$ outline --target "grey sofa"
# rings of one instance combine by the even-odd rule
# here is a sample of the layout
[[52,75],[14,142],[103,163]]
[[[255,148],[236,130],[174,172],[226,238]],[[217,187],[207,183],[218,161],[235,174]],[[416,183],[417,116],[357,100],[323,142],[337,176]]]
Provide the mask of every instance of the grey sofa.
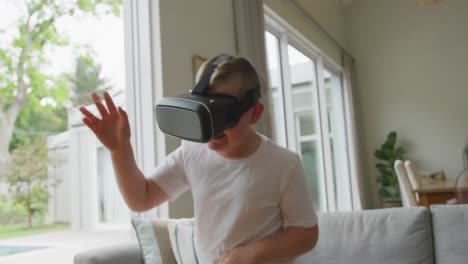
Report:
[[[325,263],[330,264],[353,263],[357,264],[380,263],[442,264],[468,264],[468,205],[436,205],[429,209],[422,207],[381,209],[352,212],[324,213],[319,215],[320,238],[315,249],[297,259],[296,263]],[[74,264],[143,264],[142,257],[137,242],[83,252],[75,256]],[[170,252],[170,243],[165,243],[163,251]]]

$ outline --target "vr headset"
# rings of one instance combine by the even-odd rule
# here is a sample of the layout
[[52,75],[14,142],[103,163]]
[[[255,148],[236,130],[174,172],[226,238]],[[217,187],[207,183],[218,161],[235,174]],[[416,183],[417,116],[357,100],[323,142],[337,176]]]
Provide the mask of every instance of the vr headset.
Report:
[[236,125],[242,115],[246,112],[258,102],[261,94],[259,86],[249,90],[244,97],[240,100],[232,95],[219,93],[215,94],[208,94],[207,91],[209,87],[210,78],[217,67],[222,63],[233,59],[233,57],[226,55],[220,55],[211,63],[206,68],[200,79],[192,90],[188,93],[173,97],[164,97],[156,107],[156,114],[159,127],[163,133],[180,138],[185,140],[204,143],[209,141],[213,138],[222,134],[227,129]]

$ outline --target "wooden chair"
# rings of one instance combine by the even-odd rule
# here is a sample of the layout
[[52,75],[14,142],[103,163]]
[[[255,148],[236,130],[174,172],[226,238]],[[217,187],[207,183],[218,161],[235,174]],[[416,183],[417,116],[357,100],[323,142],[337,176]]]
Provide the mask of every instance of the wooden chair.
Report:
[[395,170],[398,178],[403,207],[413,207],[418,206],[417,200],[407,174],[403,161],[399,160],[396,160],[394,166]]

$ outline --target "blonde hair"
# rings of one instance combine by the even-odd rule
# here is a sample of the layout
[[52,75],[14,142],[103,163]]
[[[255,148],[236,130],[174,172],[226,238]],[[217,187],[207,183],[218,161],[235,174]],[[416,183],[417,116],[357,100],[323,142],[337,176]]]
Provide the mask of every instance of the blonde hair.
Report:
[[[240,88],[240,97],[244,96],[248,90],[253,89],[260,86],[259,76],[256,70],[250,62],[246,59],[242,57],[235,57],[228,61],[221,63],[214,71],[210,79],[209,85],[209,89],[223,83],[234,80],[239,80],[241,85]],[[196,75],[195,81],[198,82],[203,74],[207,66],[219,57],[217,55],[209,60],[203,63]]]

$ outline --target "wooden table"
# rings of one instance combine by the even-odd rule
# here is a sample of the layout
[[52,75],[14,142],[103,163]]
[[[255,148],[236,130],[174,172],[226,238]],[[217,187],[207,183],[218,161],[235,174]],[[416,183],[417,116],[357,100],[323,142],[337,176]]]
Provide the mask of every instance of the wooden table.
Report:
[[455,181],[436,181],[433,183],[422,185],[414,190],[413,192],[417,193],[419,197],[418,205],[428,207],[433,204],[446,204],[449,200],[462,197],[463,199],[459,199],[458,203],[468,203],[468,183],[464,184],[463,187],[459,188],[460,193],[457,196],[457,190]]

